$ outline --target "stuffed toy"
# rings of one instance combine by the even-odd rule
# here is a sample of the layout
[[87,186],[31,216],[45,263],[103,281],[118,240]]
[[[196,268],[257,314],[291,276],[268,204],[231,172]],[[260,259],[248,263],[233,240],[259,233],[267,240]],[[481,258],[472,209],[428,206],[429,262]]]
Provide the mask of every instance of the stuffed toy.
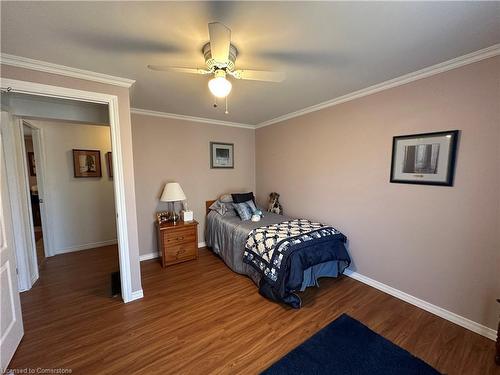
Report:
[[283,209],[279,201],[280,194],[276,193],[277,192],[272,192],[269,197],[269,201],[268,212],[271,212],[282,215],[283,213]]

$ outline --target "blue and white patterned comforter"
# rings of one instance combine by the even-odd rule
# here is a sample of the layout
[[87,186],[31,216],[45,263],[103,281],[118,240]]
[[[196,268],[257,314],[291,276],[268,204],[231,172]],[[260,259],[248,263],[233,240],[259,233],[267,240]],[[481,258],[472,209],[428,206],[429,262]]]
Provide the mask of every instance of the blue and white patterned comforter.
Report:
[[260,292],[267,297],[287,303],[296,308],[300,307],[301,302],[299,297],[293,292],[299,289],[302,282],[303,271],[312,266],[334,260],[338,261],[339,275],[350,265],[350,259],[345,248],[346,237],[333,227],[303,219],[295,219],[253,229],[248,235],[245,247],[243,261],[258,271],[262,276],[259,287]]

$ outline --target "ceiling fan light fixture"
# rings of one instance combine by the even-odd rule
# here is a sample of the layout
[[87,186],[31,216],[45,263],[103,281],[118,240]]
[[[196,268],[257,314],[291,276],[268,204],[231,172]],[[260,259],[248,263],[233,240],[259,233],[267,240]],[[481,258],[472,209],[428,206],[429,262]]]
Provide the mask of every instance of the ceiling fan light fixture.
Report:
[[215,77],[208,82],[209,89],[213,95],[219,98],[225,98],[231,92],[232,86],[231,82],[226,79],[226,72],[221,69],[217,69],[214,73]]

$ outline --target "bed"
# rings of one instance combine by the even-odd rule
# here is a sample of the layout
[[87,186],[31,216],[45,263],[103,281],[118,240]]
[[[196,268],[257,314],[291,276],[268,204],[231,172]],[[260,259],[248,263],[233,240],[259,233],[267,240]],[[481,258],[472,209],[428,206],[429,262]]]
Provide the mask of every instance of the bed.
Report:
[[318,223],[313,223],[304,219],[296,219],[268,212],[257,223],[250,220],[243,221],[236,215],[223,215],[210,208],[217,200],[208,200],[206,204],[206,222],[205,241],[208,247],[223,260],[228,267],[235,272],[250,277],[259,289],[260,294],[272,300],[285,303],[295,308],[301,308],[302,302],[297,292],[302,291],[311,286],[319,286],[318,279],[322,277],[337,277],[350,265],[350,259],[345,247],[346,237],[334,228]]

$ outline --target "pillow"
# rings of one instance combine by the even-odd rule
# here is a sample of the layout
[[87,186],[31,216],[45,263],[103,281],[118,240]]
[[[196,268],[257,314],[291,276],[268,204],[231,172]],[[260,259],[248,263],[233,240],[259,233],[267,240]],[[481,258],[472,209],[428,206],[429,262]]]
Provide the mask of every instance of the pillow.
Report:
[[224,203],[219,200],[217,200],[208,208],[213,211],[214,211],[223,216],[235,216],[237,215],[234,208],[231,203]]
[[233,201],[233,203],[242,203],[252,200],[254,203],[255,201],[253,192],[249,192],[247,193],[243,193],[231,194]]
[[218,200],[222,203],[233,203],[233,199],[231,195],[232,194],[223,194],[225,195],[221,195]]
[[251,219],[253,212],[249,203],[250,202],[254,203],[250,199],[250,201],[239,203],[233,203],[233,205],[235,209],[242,221],[245,221]]
[[253,215],[257,210],[258,210],[253,200],[249,200],[245,202],[250,208]]
[[226,213],[227,209],[224,203],[222,203],[218,200],[217,200],[211,205],[210,205],[209,209],[218,213],[221,215],[223,215]]

